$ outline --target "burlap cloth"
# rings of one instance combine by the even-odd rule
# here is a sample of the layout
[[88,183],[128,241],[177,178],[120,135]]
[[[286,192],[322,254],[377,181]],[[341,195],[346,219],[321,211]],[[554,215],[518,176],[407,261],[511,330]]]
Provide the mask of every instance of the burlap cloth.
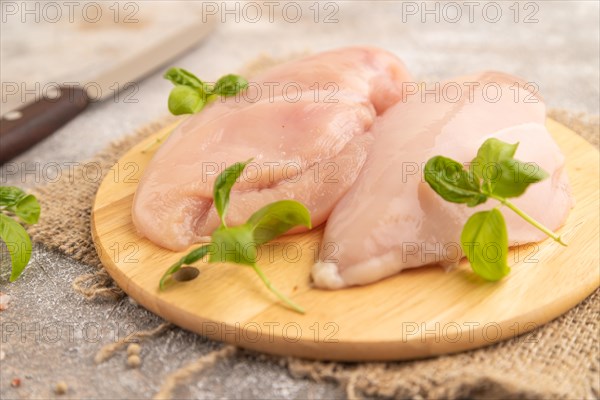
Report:
[[[600,355],[599,343],[600,297],[599,290],[569,312],[524,337],[519,337],[485,348],[458,354],[417,361],[377,363],[352,363],[318,362],[289,358],[272,357],[273,361],[287,366],[294,377],[333,381],[345,385],[349,397],[368,396],[399,398],[541,398],[598,398],[600,391]],[[86,168],[84,163],[54,184],[36,189],[43,211],[39,224],[31,228],[30,232],[34,240],[68,255],[75,259],[98,267],[98,273],[79,277],[74,283],[74,289],[91,299],[117,298],[123,295],[103,269],[93,245],[90,230],[90,213],[93,200],[100,180],[85,179],[80,168]],[[143,128],[101,152],[89,162],[100,164],[105,173],[131,146],[163,126],[173,121],[174,117],[164,117],[159,121]],[[599,117],[554,110],[548,115],[566,125],[598,147],[599,140]],[[228,356],[239,353],[227,352]]]

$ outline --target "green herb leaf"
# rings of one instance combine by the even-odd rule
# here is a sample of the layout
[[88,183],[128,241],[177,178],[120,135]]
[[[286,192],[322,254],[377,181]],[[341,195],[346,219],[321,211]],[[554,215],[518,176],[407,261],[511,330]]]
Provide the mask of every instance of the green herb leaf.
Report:
[[506,198],[517,197],[523,194],[530,184],[538,182],[548,177],[548,174],[536,164],[530,163],[524,163],[517,160],[511,159],[498,162],[499,168],[499,172],[497,177],[493,180],[491,185],[492,189],[492,193],[498,196]]
[[507,275],[511,271],[507,264],[508,246],[508,239],[505,221],[501,213],[498,209],[495,208],[489,211],[477,212],[470,217],[465,225],[461,234],[461,246],[469,261],[473,270],[484,279],[492,281],[496,281]]
[[465,203],[471,207],[481,204],[487,200],[487,196],[481,192],[480,184],[477,178],[471,173],[465,170],[462,164],[449,158],[441,156],[435,156],[426,163],[424,171],[424,177],[426,181],[434,191],[447,201],[458,203]]
[[25,195],[11,210],[24,222],[28,224],[36,224],[39,219],[41,209],[39,204],[35,196],[31,195]]
[[225,218],[229,202],[231,189],[237,180],[241,175],[246,165],[252,161],[252,159],[250,159],[245,162],[238,162],[225,169],[217,178],[214,185],[213,194],[213,199],[215,207],[220,217],[222,226],[226,227]]
[[215,100],[218,96],[227,97],[235,95],[248,87],[248,81],[240,76],[232,74],[226,75],[220,78],[216,83],[214,87],[202,81],[196,76],[190,72],[182,68],[172,67],[165,73],[164,78],[172,82],[176,86],[172,90],[169,96],[168,105],[170,112],[175,115],[192,114],[199,112],[208,104]]
[[210,244],[207,244],[195,249],[183,257],[171,266],[163,275],[159,283],[159,287],[162,291],[164,288],[168,278],[172,276],[176,272],[183,266],[192,264],[202,259],[205,255],[209,253],[211,246]]
[[507,143],[495,138],[490,138],[485,141],[478,150],[477,155],[472,161],[470,167],[471,171],[480,179],[484,180],[484,182],[492,180],[496,176],[498,167],[497,165],[500,161],[512,159],[518,146],[518,143],[514,144]]
[[311,225],[310,213],[304,205],[296,201],[290,200],[282,200],[267,205],[258,210],[248,219],[247,223],[250,227],[252,231],[254,240],[258,245],[266,243],[280,236],[292,228],[298,226],[304,226],[310,229]]
[[168,100],[168,107],[170,112],[174,115],[193,114],[199,112],[204,106],[206,101],[202,93],[196,89],[188,86],[178,85],[171,90]]
[[17,222],[5,215],[0,214],[0,237],[5,243],[11,258],[12,268],[10,279],[11,283],[19,277],[30,260],[32,249],[31,242],[29,236],[23,227]]
[[200,79],[190,72],[182,68],[172,67],[164,74],[164,78],[170,81],[175,85],[181,85],[199,89],[204,90],[204,83]]
[[212,235],[212,247],[210,253],[209,262],[227,262],[251,266],[256,263],[257,251],[257,245],[254,240],[251,228],[246,224],[227,228],[221,227],[214,231]]
[[26,196],[26,193],[18,187],[8,186],[0,186],[0,207],[8,207],[17,204],[20,200]]
[[222,77],[217,81],[214,87],[212,92],[221,96],[226,97],[235,95],[248,87],[248,81],[244,78],[238,75],[230,74]]

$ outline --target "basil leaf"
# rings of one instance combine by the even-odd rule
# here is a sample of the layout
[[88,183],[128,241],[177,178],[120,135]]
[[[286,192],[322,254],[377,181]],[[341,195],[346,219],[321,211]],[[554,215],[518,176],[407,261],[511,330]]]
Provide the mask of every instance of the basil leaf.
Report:
[[22,221],[28,224],[36,224],[39,219],[41,209],[39,204],[35,196],[31,195],[28,195],[24,197],[13,207],[11,209]]
[[228,74],[220,78],[216,83],[214,87],[212,92],[221,96],[226,97],[235,95],[248,87],[248,81],[244,78],[240,76],[232,74]]
[[212,248],[210,254],[209,262],[228,262],[252,266],[256,263],[257,251],[257,245],[254,240],[251,228],[246,224],[227,228],[221,227],[214,231],[212,235]]
[[205,106],[205,100],[202,95],[198,90],[188,86],[178,85],[171,90],[168,100],[168,107],[170,112],[174,115],[193,114],[198,112]]
[[253,238],[257,245],[266,243],[278,237],[292,228],[296,226],[304,226],[310,229],[311,225],[310,213],[304,205],[296,201],[290,200],[282,200],[266,205],[257,211],[248,219],[247,224],[251,227]]
[[238,162],[225,169],[216,179],[213,190],[213,200],[223,226],[226,226],[225,219],[226,212],[228,207],[231,189],[243,171],[246,166],[252,159],[245,162]]
[[461,234],[461,245],[462,249],[469,261],[474,272],[485,279],[491,281],[496,281],[507,275],[511,271],[507,264],[508,246],[508,239],[505,221],[500,211],[495,208],[489,211],[478,212],[472,215],[466,223]]
[[504,160],[512,159],[515,153],[519,143],[514,144],[510,144],[495,138],[488,138],[481,146],[478,150],[477,155],[471,162],[470,169],[474,175],[486,182],[494,178],[497,167],[498,169],[497,163]]
[[481,192],[479,181],[458,162],[442,156],[435,156],[426,162],[424,173],[424,177],[426,181],[434,191],[447,201],[458,203],[465,203],[471,207],[481,204],[487,200],[487,196]]
[[23,198],[26,196],[26,193],[18,187],[8,186],[0,186],[0,207],[12,206],[16,204]]
[[208,104],[212,102],[220,96],[225,97],[232,96],[247,88],[248,84],[247,80],[240,76],[232,74],[229,74],[222,77],[213,86],[200,80],[198,77],[185,69],[173,67],[164,74],[164,78],[172,82],[176,86],[171,92],[169,97],[168,106],[173,115],[192,114],[199,112]]
[[159,283],[159,288],[162,290],[165,286],[166,280],[183,266],[192,264],[197,261],[201,260],[205,255],[209,253],[211,246],[210,244],[206,244],[192,251],[183,257],[171,266],[163,275]]
[[11,258],[12,270],[10,278],[11,283],[19,277],[30,260],[32,249],[32,244],[29,236],[23,227],[17,222],[7,216],[0,214],[0,237],[5,243]]
[[499,173],[497,177],[491,184],[493,194],[504,198],[517,197],[523,194],[530,184],[538,182],[548,177],[548,174],[536,164],[532,163],[525,163],[512,159],[499,162]]
[[519,143],[511,144],[503,141],[496,138],[490,138],[485,140],[478,150],[476,158],[478,158],[485,162],[496,162],[513,158],[516,151],[518,147]]
[[190,72],[182,68],[172,67],[164,74],[164,78],[170,81],[175,85],[181,85],[199,89],[204,90],[204,83],[200,79]]

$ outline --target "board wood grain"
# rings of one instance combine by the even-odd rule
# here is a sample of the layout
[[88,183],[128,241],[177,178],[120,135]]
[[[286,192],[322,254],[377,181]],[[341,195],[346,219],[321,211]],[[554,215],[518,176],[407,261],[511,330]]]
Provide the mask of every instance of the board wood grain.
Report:
[[[122,289],[144,307],[181,327],[213,339],[268,353],[319,359],[356,361],[363,360],[392,360],[420,358],[481,347],[525,333],[561,315],[593,292],[600,284],[599,253],[599,152],[575,133],[554,121],[548,119],[547,126],[566,156],[568,171],[576,204],[560,233],[570,246],[564,248],[549,240],[512,249],[509,256],[512,272],[506,279],[496,283],[485,282],[472,273],[464,259],[457,268],[449,272],[435,266],[409,270],[372,285],[335,291],[318,290],[311,287],[309,277],[310,267],[317,257],[322,228],[303,234],[289,236],[261,247],[259,263],[276,287],[306,309],[306,314],[301,315],[286,308],[266,289],[251,269],[235,265],[197,263],[201,273],[195,280],[173,285],[163,292],[158,292],[158,282],[164,271],[186,252],[173,252],[159,247],[137,234],[131,220],[131,207],[134,193],[142,173],[152,156],[152,151],[142,151],[158,138],[164,136],[172,127],[165,128],[134,147],[114,166],[99,188],[92,213],[92,232],[98,253],[106,269]],[[520,340],[530,340],[525,334]]]

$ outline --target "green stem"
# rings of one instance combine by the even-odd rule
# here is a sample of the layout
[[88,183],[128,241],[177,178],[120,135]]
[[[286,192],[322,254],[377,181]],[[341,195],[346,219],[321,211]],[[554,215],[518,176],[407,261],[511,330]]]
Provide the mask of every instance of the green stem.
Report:
[[280,299],[291,308],[295,311],[299,313],[304,314],[305,310],[275,288],[264,274],[262,270],[255,264],[253,264],[252,267],[266,286],[272,292]]
[[567,244],[563,242],[561,237],[537,221],[532,217],[520,209],[514,204],[508,200],[504,198],[490,194],[489,196],[499,201],[520,216],[525,220],[538,229],[544,233],[555,241],[564,246],[567,246]]
[[165,288],[165,284],[168,278],[181,269],[182,265],[189,265],[197,261],[201,260],[204,256],[208,254],[210,250],[210,244],[205,244],[193,250],[181,258],[168,269],[162,277],[159,283],[159,289],[162,290]]
[[169,278],[182,267],[183,263],[182,260],[180,260],[174,264],[164,273],[159,282],[159,288],[160,290],[164,290],[167,279]]

